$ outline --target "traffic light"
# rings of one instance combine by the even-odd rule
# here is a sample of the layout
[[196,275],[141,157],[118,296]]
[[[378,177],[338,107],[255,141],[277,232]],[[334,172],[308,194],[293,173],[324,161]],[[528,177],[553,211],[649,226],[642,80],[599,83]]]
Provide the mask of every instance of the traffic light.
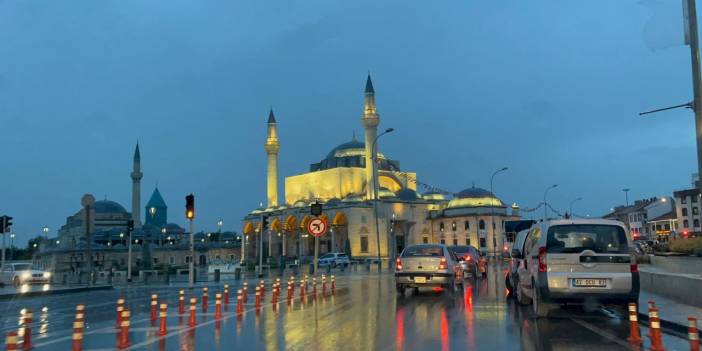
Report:
[[11,232],[12,221],[13,217],[12,217],[4,215],[0,218],[1,221],[0,226],[0,233],[7,233]]
[[269,223],[268,220],[268,216],[262,216],[262,225],[261,229],[263,233],[267,228]]
[[185,214],[187,219],[191,220],[194,219],[195,215],[194,194],[190,194],[186,196],[186,212]]
[[319,217],[317,216],[320,216],[322,214],[323,210],[322,204],[318,203],[312,203],[310,207],[311,215]]
[[128,220],[127,223],[127,228],[128,234],[129,236],[134,229],[134,221],[132,220]]

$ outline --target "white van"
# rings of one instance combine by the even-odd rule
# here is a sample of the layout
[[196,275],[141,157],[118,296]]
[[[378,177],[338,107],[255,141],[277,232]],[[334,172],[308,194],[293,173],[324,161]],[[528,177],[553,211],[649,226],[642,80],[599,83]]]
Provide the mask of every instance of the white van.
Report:
[[526,301],[531,301],[535,317],[545,317],[550,310],[562,303],[584,303],[613,304],[625,310],[629,302],[638,302],[639,290],[639,274],[633,251],[631,242],[627,236],[624,224],[618,221],[598,219],[565,219],[546,221],[534,224],[530,230],[524,245],[523,260],[524,265],[518,269],[519,283],[516,289],[520,289]]

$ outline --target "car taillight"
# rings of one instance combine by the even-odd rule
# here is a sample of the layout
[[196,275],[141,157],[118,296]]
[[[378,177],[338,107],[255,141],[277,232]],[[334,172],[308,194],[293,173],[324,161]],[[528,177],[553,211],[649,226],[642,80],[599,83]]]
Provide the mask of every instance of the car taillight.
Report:
[[400,258],[397,258],[396,261],[396,270],[402,270],[402,264]]
[[508,246],[506,245],[504,246],[503,247],[503,251],[508,251]]
[[447,262],[445,257],[442,257],[440,261],[438,269],[447,269]]
[[539,247],[538,256],[538,271],[541,272],[546,272],[547,270],[546,249],[546,247]]
[[471,261],[472,259],[473,258],[469,255],[466,255],[465,260],[467,261]]
[[630,261],[630,272],[633,273],[638,273],[638,265],[634,256],[631,256]]

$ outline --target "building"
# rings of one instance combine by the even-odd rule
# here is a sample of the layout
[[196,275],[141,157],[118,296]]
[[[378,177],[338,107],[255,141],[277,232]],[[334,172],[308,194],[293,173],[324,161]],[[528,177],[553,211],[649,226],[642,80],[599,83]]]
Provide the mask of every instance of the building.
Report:
[[671,219],[676,219],[675,210],[675,201],[670,197],[664,196],[660,198],[655,197],[646,199],[635,200],[633,205],[625,206],[618,206],[614,208],[612,212],[602,218],[617,220],[625,223],[628,230],[629,236],[633,239],[657,239],[664,235],[669,235],[676,230],[677,225],[671,224]]
[[695,188],[675,191],[674,194],[676,205],[677,224],[679,229],[679,233],[686,235],[693,235],[698,236],[702,235],[702,227],[699,225],[702,218],[700,214],[700,202],[701,195],[699,189]]
[[[487,190],[472,187],[455,194],[431,191],[423,195],[417,192],[417,173],[401,169],[400,162],[381,152],[375,144],[380,120],[375,101],[375,91],[369,75],[364,92],[364,107],[360,121],[364,131],[363,142],[354,138],[331,149],[320,161],[310,164],[309,172],[285,177],[283,203],[279,203],[277,165],[280,148],[276,118],[273,111],[269,112],[264,147],[267,157],[267,204],[248,213],[242,220],[242,231],[246,237],[246,257],[256,257],[258,242],[263,242],[264,256],[300,257],[314,255],[314,237],[307,233],[307,225],[311,219],[309,205],[318,201],[324,205],[323,217],[330,225],[330,232],[320,239],[320,253],[343,251],[355,258],[395,257],[407,245],[418,243],[445,243],[449,245],[473,245],[491,253],[503,243],[502,222],[519,217],[517,207],[507,206]],[[262,233],[261,223],[264,216],[271,225]],[[496,220],[494,230],[488,229],[492,219]],[[373,205],[377,194],[377,214]]]
[[[128,212],[121,204],[106,198],[95,202],[88,208],[82,207],[75,213],[67,218],[65,224],[59,229],[57,237],[44,240],[36,258],[42,265],[59,274],[68,272],[81,274],[86,269],[88,260],[87,255],[88,244],[92,247],[94,266],[97,271],[106,270],[126,270],[128,259],[128,246],[130,238],[127,231],[127,220],[133,220],[135,228],[131,234],[132,246],[132,262],[135,267],[164,266],[185,266],[191,258],[189,247],[189,234],[178,224],[168,222],[168,207],[158,188],[154,189],[150,198],[144,209],[144,222],[141,221],[140,182],[142,178],[140,149],[137,144],[133,158],[133,169],[130,175],[132,182],[132,212]],[[231,260],[240,257],[240,241],[235,233],[229,232],[205,233],[195,235],[196,265],[206,265],[212,260]],[[150,260],[147,266],[142,261],[146,258]],[[88,231],[92,240],[88,243]]]

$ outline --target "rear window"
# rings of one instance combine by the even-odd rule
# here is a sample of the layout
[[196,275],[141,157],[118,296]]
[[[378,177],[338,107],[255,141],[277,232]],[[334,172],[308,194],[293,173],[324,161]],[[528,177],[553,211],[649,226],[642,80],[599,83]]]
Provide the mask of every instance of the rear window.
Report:
[[629,252],[625,233],[621,227],[612,225],[560,225],[549,228],[547,239],[547,253],[579,253],[585,250],[590,250],[596,253],[619,253],[624,254]]
[[455,253],[467,253],[471,252],[470,247],[468,246],[451,246],[453,247],[449,247],[449,250]]
[[403,257],[408,257],[429,256],[443,256],[443,251],[441,246],[412,246],[405,249],[402,254]]

